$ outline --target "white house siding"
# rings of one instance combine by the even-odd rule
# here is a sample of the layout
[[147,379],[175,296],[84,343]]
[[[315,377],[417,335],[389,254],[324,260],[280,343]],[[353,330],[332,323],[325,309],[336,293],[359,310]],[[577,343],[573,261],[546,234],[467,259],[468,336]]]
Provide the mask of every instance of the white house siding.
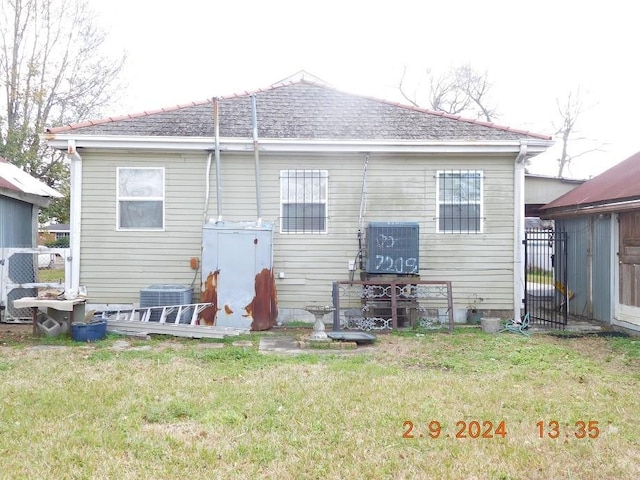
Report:
[[[365,223],[372,221],[418,222],[420,227],[420,273],[423,279],[452,280],[456,307],[465,308],[475,295],[484,299],[481,309],[512,309],[513,302],[513,157],[475,157],[471,159],[461,157],[413,155],[370,155],[367,171]],[[274,256],[274,273],[284,273],[284,278],[277,280],[280,309],[299,308],[310,302],[331,303],[331,281],[349,279],[348,262],[356,257],[358,250],[358,223],[365,154],[323,155],[260,155],[262,218],[275,223]],[[279,234],[279,171],[286,169],[327,169],[329,178],[328,212],[328,234]],[[478,169],[484,172],[484,227],[482,234],[436,234],[435,203],[436,171]],[[223,217],[229,219],[253,219],[256,215],[253,155],[222,162]],[[216,212],[215,192],[211,192],[212,212]]]
[[[420,229],[420,275],[425,280],[452,280],[455,307],[465,308],[474,294],[484,299],[481,309],[511,309],[513,305],[513,156],[493,157],[470,157],[439,155],[393,155],[371,154],[367,170],[365,224],[371,221],[418,222]],[[189,267],[189,258],[200,255],[204,199],[206,154],[129,154],[84,154],[82,264],[81,283],[88,286],[93,302],[137,302],[140,289],[154,283],[192,284],[194,273]],[[331,303],[331,281],[349,279],[348,261],[355,259],[358,249],[358,221],[365,154],[279,155],[260,153],[261,216],[265,221],[274,223],[274,272],[285,274],[277,283],[280,310],[295,309],[312,302]],[[117,232],[115,213],[116,170],[117,166],[164,166],[166,187],[166,232]],[[280,171],[287,169],[320,169],[328,171],[328,234],[279,234],[280,197]],[[436,171],[459,169],[483,170],[484,209],[483,234],[436,234]],[[254,160],[253,154],[227,154],[223,152],[221,165],[222,217],[227,220],[251,220],[257,217]],[[215,168],[212,164],[209,218],[217,217]]]
[[[398,162],[389,157],[373,158],[370,164],[368,182],[367,221],[418,221],[420,226],[420,276],[426,280],[449,280],[453,282],[454,303],[457,308],[466,308],[474,294],[484,299],[481,308],[490,309],[509,309],[513,303],[513,158],[475,158],[471,160],[452,156],[425,156],[402,159],[402,168],[397,168]],[[484,217],[483,234],[462,234],[436,233],[436,174],[438,170],[459,170],[475,169],[482,170],[484,177]],[[392,201],[387,200],[388,192],[394,192],[396,199]],[[384,188],[376,188],[378,182]]]
[[[153,284],[165,283],[191,285],[194,280],[194,272],[189,266],[191,257],[199,257],[201,253],[202,222],[204,217],[205,154],[133,153],[118,152],[114,153],[83,153],[83,173],[81,259],[80,283],[87,286],[91,303],[131,303],[139,301],[139,290]],[[116,231],[116,167],[140,167],[165,167],[165,231]],[[199,277],[196,284],[199,289]]]

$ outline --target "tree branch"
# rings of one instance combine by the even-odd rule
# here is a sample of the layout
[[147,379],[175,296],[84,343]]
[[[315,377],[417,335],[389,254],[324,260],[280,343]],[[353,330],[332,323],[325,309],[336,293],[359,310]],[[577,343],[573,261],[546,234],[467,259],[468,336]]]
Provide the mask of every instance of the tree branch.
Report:
[[402,73],[398,86],[399,91],[403,97],[415,107],[419,107],[419,106],[415,99],[415,91],[414,93],[414,97],[412,98],[407,95],[404,89],[404,83],[406,76],[407,71],[407,67],[405,66]]

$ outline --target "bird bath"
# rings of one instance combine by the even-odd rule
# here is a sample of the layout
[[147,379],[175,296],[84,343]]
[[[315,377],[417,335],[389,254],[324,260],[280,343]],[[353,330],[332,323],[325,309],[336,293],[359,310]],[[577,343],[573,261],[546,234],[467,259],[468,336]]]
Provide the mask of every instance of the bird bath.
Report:
[[323,321],[323,317],[330,312],[335,311],[333,307],[329,306],[309,305],[303,309],[315,316],[315,321],[313,329],[313,333],[310,335],[309,340],[316,341],[332,341],[327,335],[325,331],[325,326]]

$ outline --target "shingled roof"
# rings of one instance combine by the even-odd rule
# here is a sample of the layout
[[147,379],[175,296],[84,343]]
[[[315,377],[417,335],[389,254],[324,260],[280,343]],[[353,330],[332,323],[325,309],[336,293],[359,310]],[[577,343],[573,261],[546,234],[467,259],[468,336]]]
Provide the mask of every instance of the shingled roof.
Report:
[[640,201],[640,151],[634,155],[614,166],[562,196],[542,207],[543,211],[550,215],[564,211],[579,213],[586,210],[592,212],[599,207],[611,205],[619,205],[624,202]]
[[[549,136],[537,134],[461,117],[407,106],[383,100],[346,93],[327,86],[302,79],[255,92],[257,106],[258,136],[263,139],[344,140],[388,140],[413,141],[424,140],[453,141],[493,141],[537,139],[550,140]],[[214,136],[213,103],[213,99],[164,109],[47,129],[49,134],[72,133],[77,135],[210,137]],[[252,138],[251,92],[243,94],[219,98],[219,131],[222,138]]]

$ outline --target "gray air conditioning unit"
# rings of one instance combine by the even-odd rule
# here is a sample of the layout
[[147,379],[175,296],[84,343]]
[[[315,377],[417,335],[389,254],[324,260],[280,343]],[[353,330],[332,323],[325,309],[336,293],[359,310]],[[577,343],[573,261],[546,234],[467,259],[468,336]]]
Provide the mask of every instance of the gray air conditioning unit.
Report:
[[[140,290],[140,309],[144,308],[160,306],[183,305],[192,303],[193,292],[193,288],[180,285],[163,284],[153,285]],[[183,310],[179,323],[189,323],[191,319],[191,308]],[[150,321],[159,321],[163,310],[158,308],[151,311]],[[171,323],[175,322],[177,311],[167,316],[166,322]]]
[[419,224],[414,222],[370,222],[366,229],[366,253],[365,272],[371,274],[419,275]]

